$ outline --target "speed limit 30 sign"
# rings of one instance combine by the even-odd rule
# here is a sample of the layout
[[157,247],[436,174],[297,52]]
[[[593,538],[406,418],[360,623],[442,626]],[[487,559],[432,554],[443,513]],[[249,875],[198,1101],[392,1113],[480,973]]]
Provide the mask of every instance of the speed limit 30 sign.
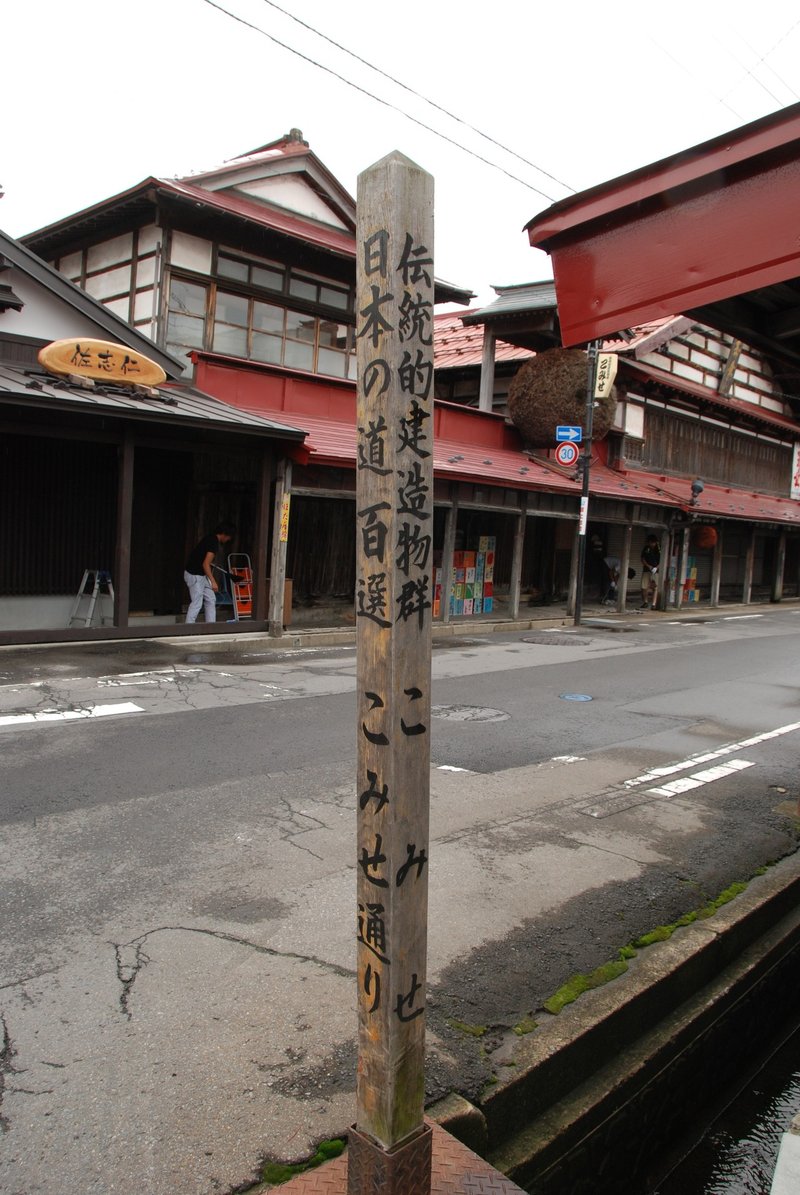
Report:
[[579,454],[579,448],[573,443],[569,442],[559,443],[555,451],[555,457],[557,462],[563,466],[568,466],[572,465],[577,461]]

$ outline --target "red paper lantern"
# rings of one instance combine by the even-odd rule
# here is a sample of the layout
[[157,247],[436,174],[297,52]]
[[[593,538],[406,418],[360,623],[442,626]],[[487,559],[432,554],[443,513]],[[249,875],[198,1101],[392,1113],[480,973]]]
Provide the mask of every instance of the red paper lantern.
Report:
[[715,527],[708,525],[701,525],[695,529],[695,543],[698,548],[708,550],[713,549],[717,543],[717,531]]

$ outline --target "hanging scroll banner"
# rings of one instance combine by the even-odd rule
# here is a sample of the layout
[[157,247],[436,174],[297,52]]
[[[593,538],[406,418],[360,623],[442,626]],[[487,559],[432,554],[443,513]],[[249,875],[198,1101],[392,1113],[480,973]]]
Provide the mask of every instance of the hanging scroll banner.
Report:
[[610,354],[599,354],[597,358],[596,377],[594,392],[594,397],[598,399],[604,397],[610,393],[615,380],[618,366],[618,354]]

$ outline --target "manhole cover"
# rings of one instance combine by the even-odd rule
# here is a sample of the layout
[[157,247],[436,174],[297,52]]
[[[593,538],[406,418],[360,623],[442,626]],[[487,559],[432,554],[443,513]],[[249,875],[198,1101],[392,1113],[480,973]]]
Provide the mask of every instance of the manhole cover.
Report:
[[464,705],[432,706],[431,713],[433,717],[448,720],[467,722],[496,722],[507,720],[510,716],[506,712],[488,707],[476,707]]
[[560,699],[568,701],[581,702],[588,702],[594,700],[590,695],[571,693],[559,694]]

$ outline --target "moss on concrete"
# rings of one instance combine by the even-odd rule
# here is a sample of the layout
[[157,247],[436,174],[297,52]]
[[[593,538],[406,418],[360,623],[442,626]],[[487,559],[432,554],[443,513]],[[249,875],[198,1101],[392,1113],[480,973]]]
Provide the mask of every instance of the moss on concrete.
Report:
[[[568,1004],[573,1002],[584,992],[599,987],[627,971],[627,961],[636,957],[638,950],[659,942],[667,941],[677,929],[691,924],[695,921],[711,917],[722,907],[747,889],[749,882],[734,882],[721,892],[715,899],[708,901],[698,909],[688,912],[671,924],[658,926],[619,949],[617,960],[606,964],[587,974],[578,974],[572,977],[543,1004],[544,1009],[555,1016]],[[765,869],[761,868],[754,874],[763,874]],[[516,1026],[513,1031],[518,1032]]]
[[467,1035],[477,1037],[481,1037],[485,1035],[487,1031],[487,1026],[478,1025],[474,1025],[453,1019],[448,1019],[446,1023],[452,1029]]
[[300,1174],[317,1167],[326,1161],[339,1156],[345,1149],[345,1140],[337,1138],[321,1142],[313,1156],[306,1161],[294,1164],[288,1164],[271,1162],[266,1164],[262,1170],[261,1181],[275,1186],[284,1184]]
[[620,959],[600,966],[588,974],[578,974],[574,976],[543,1004],[543,1008],[555,1016],[568,1004],[573,1002],[583,993],[603,985],[627,971],[628,967],[627,960]]

